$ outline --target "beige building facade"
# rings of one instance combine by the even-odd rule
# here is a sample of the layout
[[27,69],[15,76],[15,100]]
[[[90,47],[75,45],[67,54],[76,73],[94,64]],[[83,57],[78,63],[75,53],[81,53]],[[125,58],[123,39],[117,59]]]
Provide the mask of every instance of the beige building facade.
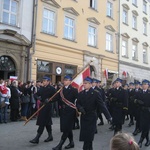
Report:
[[110,0],[106,0],[102,1],[94,0],[81,1],[77,0],[48,0],[50,1],[42,0],[38,0],[37,6],[37,10],[35,32],[35,41],[33,46],[30,52],[32,56],[30,78],[34,80],[41,79],[44,75],[48,75],[52,78],[52,82],[55,83],[63,79],[64,75],[68,74],[73,76],[83,67],[95,56],[95,61],[91,65],[91,76],[99,79],[106,83],[106,78],[104,75],[104,70],[108,69],[109,80],[111,81],[113,75],[118,73],[118,9],[119,5],[118,1]]
[[126,80],[128,83],[132,81],[133,82],[136,80],[141,81],[144,79],[150,79],[150,23],[150,2],[146,0],[135,0],[129,1],[125,0],[127,1],[120,1],[120,44],[119,65],[119,76]]

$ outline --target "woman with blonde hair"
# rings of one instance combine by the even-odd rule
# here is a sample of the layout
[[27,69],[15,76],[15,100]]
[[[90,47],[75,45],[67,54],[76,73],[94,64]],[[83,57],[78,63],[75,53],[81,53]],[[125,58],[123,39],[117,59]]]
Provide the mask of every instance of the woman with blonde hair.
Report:
[[111,140],[110,146],[110,150],[140,150],[138,145],[135,141],[133,137],[129,134],[125,133],[119,133],[115,135]]

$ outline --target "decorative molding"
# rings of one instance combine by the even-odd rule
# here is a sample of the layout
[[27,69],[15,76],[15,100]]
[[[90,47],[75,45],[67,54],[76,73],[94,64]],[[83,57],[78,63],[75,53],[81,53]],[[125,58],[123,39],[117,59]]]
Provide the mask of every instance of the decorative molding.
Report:
[[122,33],[121,35],[124,37],[129,39],[131,37],[126,33]]
[[148,22],[148,19],[145,17],[143,17],[143,21]]
[[88,20],[88,21],[98,25],[101,23],[94,17],[91,17],[86,19]]
[[130,10],[129,6],[126,4],[122,4],[122,6],[128,10]]
[[43,2],[48,4],[57,8],[58,8],[62,7],[54,0],[40,0]]
[[144,65],[138,65],[130,62],[122,61],[124,60],[119,60],[119,64],[122,65],[126,65],[132,67],[142,69],[146,69],[144,70],[150,71],[150,68],[148,67],[142,66]]
[[139,15],[137,11],[136,10],[132,10],[132,13],[137,16]]
[[110,25],[106,25],[108,26],[105,26],[105,28],[113,32],[117,31]]
[[63,10],[76,16],[80,15],[79,14],[73,7],[66,7],[68,8],[63,8]]
[[137,43],[140,41],[136,38],[132,38],[132,42],[133,41]]
[[149,46],[147,42],[143,42],[142,44],[143,46],[148,47]]
[[[30,45],[30,41],[23,35],[20,34],[13,30],[7,29],[3,30],[0,30],[0,41],[6,41],[11,43],[15,43],[19,45],[23,45],[28,46]],[[3,38],[3,35],[7,36],[8,38],[9,39]]]

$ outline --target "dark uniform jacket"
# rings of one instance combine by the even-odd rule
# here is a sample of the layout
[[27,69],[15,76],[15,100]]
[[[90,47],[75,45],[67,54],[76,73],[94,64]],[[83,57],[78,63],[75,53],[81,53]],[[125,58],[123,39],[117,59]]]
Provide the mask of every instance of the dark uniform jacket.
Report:
[[[75,114],[76,116],[76,110],[73,108],[67,105],[62,99],[60,94],[59,92],[58,96],[55,97],[55,101],[56,99],[59,103],[60,109],[60,128],[62,132],[68,132],[72,130],[73,129]],[[68,100],[68,101],[73,103],[74,105],[75,103],[76,98],[77,100],[78,93],[77,89],[73,87],[70,84],[67,88],[63,87],[62,91],[64,98]]]
[[[51,103],[46,104],[44,107],[43,107],[39,113],[39,115],[37,121],[37,125],[43,126],[50,125],[52,124],[51,113]],[[51,97],[55,94],[55,90],[54,87],[53,87],[49,85],[45,86],[47,87],[41,87],[40,89],[36,94],[37,96],[41,96],[41,103],[44,103],[45,99],[49,99]]]
[[127,108],[128,107],[127,92],[128,91],[126,91],[121,87],[117,88],[119,89],[116,88],[113,92],[111,96],[112,98],[111,97],[113,105],[113,106],[112,110],[113,109],[112,113],[113,121],[114,124],[122,124],[124,115],[123,109]]
[[144,90],[140,90],[137,94],[136,96],[137,102],[140,106],[141,107],[140,116],[141,130],[147,132],[149,131],[150,125],[150,90],[148,90],[145,92],[142,91]]
[[90,89],[87,93],[85,90],[81,91],[78,95],[77,102],[77,107],[79,111],[82,109],[86,110],[85,111],[85,114],[81,114],[81,119],[80,123],[81,123],[80,137],[80,141],[93,141],[95,132],[96,131],[96,127],[97,115],[96,110],[99,105],[104,114],[107,119],[111,118],[111,117],[103,101],[99,92],[94,90],[95,89],[91,88]]
[[135,90],[133,89],[129,89],[128,92],[128,111],[130,115],[134,115],[134,103],[133,98],[134,100]]

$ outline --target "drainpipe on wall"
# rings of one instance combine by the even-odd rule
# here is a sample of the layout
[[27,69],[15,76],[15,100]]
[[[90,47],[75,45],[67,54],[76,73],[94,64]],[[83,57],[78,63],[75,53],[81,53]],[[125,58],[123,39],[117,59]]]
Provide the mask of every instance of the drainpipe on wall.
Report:
[[119,66],[120,62],[119,64],[120,60],[120,0],[119,1],[119,9],[117,10],[119,10],[118,14],[119,12],[118,16],[119,20],[118,18],[118,76],[119,78],[119,74],[120,68]]
[[[33,7],[32,20],[32,24],[31,39],[31,43],[28,48],[28,59],[27,63],[28,61],[27,70],[27,76],[28,74],[27,79],[28,80],[32,81],[31,80],[32,68],[32,56],[33,56],[35,52],[35,48],[36,34],[36,28],[37,16],[37,12],[38,0],[33,0]],[[30,50],[32,46],[33,50],[31,53]]]

